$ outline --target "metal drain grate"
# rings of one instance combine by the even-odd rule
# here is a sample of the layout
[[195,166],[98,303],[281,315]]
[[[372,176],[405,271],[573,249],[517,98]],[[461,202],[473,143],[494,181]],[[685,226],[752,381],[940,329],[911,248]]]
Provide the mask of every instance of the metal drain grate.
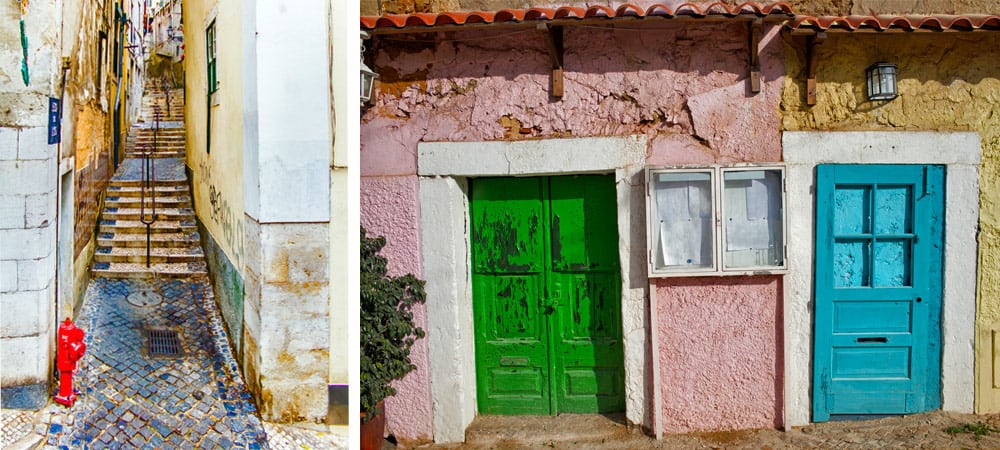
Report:
[[183,355],[182,348],[177,330],[163,329],[145,329],[145,341],[147,346],[148,354],[155,357],[179,357]]

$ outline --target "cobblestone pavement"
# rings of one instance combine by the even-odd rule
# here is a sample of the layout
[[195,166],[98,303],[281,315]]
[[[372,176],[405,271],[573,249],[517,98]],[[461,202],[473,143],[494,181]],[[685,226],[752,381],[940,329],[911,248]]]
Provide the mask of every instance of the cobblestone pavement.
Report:
[[[87,350],[76,377],[81,394],[72,408],[53,407],[56,411],[47,433],[46,446],[62,448],[94,447],[99,448],[267,448],[267,439],[255,407],[241,379],[212,298],[208,294],[207,279],[146,281],[140,280],[95,278],[88,287],[78,325],[87,332]],[[176,354],[170,354],[170,344],[178,344]],[[177,342],[169,342],[175,332]]]
[[[85,330],[87,349],[74,379],[79,396],[71,409],[53,403],[40,411],[2,410],[2,448],[22,449],[43,447],[51,449],[106,448],[172,448],[321,449],[347,447],[347,429],[303,428],[293,425],[263,423],[240,376],[206,279],[138,280],[95,278],[89,285],[77,325]],[[159,356],[147,344],[151,338],[146,330],[176,331],[181,352],[174,356]]]

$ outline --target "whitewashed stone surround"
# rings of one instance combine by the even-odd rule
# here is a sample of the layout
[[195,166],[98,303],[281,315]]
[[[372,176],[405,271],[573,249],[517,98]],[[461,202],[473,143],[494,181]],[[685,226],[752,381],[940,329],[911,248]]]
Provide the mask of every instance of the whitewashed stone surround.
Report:
[[946,196],[943,301],[942,306],[942,410],[973,413],[974,377],[974,336],[977,256],[976,239],[979,212],[978,171],[981,147],[978,134],[973,132],[849,132],[784,132],[782,142],[784,160],[787,166],[788,235],[797,241],[788,245],[788,272],[784,282],[785,402],[786,428],[808,424],[811,417],[812,338],[815,228],[815,165],[826,163],[859,164],[937,164],[946,166]]
[[587,173],[614,173],[616,180],[620,259],[622,263],[622,311],[625,366],[626,414],[629,421],[651,428],[650,392],[647,371],[649,352],[647,297],[648,284],[644,258],[633,256],[644,252],[644,227],[644,211],[642,175],[646,153],[645,136],[605,137],[506,142],[439,142],[418,144],[418,171],[420,186],[422,256],[426,281],[428,333],[433,414],[434,441],[440,443],[464,441],[465,429],[476,415],[476,376],[475,372],[468,216],[467,177],[488,176],[565,175]]

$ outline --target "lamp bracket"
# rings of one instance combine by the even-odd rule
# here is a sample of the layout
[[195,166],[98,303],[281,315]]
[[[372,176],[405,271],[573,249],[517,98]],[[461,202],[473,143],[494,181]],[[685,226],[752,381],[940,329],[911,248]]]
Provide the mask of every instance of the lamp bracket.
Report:
[[818,67],[818,59],[816,46],[821,45],[827,36],[825,32],[819,32],[815,34],[807,37],[807,70],[806,99],[806,104],[812,106],[816,104],[817,90],[816,75]]
[[762,32],[763,24],[763,19],[758,18],[748,23],[749,49],[749,73],[750,91],[754,94],[759,93],[761,89],[761,71],[759,59],[759,44]]
[[564,51],[563,40],[563,26],[556,26],[545,24],[538,24],[537,29],[542,32],[545,39],[552,67],[551,80],[551,97],[562,98],[563,94],[563,55]]

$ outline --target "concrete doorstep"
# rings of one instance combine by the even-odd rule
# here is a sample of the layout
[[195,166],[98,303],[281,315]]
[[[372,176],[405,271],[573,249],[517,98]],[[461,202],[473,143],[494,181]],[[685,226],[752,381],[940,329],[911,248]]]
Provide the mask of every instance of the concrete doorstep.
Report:
[[590,415],[567,414],[556,416],[478,416],[466,430],[466,445],[485,446],[501,443],[520,444],[532,447],[541,447],[550,446],[555,443],[578,442],[599,443],[613,441],[629,440],[636,438],[644,440],[648,439],[639,429],[632,430],[627,426],[624,414]]

